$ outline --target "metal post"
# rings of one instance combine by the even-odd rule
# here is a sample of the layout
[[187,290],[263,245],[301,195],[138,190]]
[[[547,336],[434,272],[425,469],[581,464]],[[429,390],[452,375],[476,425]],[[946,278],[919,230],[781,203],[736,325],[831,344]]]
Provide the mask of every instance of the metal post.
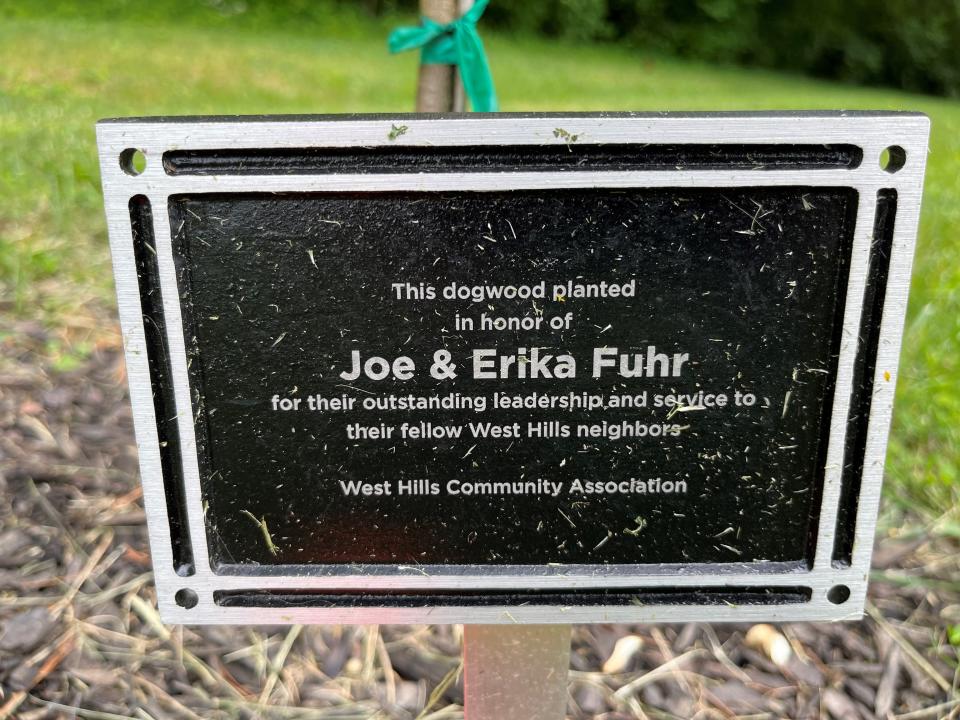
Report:
[[505,720],[514,718],[526,720],[562,720],[565,716],[568,693],[567,685],[570,656],[571,625],[464,625],[464,687],[466,720]]

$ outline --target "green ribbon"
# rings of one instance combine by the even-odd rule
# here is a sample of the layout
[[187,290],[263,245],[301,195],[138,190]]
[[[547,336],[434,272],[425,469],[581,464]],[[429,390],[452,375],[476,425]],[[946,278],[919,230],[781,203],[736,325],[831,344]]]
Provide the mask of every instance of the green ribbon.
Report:
[[392,54],[421,47],[421,64],[457,65],[460,75],[473,110],[479,112],[497,112],[498,104],[492,76],[482,42],[476,28],[477,22],[488,5],[489,0],[479,0],[460,18],[448,24],[438,23],[427,17],[421,18],[421,25],[414,27],[402,27],[393,31],[388,38],[388,47]]

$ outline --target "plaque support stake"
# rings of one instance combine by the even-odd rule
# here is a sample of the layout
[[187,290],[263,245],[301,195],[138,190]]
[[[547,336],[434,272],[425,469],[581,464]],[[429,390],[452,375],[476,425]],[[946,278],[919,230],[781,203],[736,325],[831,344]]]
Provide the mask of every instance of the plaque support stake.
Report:
[[570,654],[571,626],[567,624],[551,625],[512,625],[464,625],[464,685],[466,720],[501,720],[505,718],[523,718],[527,720],[563,720],[567,706]]

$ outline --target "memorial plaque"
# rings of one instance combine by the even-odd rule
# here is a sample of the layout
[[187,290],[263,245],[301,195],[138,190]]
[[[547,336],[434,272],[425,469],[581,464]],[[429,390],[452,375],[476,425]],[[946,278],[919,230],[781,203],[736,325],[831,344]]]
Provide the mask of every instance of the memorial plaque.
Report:
[[170,622],[607,622],[845,618],[859,616],[864,601],[923,177],[928,120],[914,113],[807,114],[379,116],[108,120],[98,125],[104,187],[161,612]]

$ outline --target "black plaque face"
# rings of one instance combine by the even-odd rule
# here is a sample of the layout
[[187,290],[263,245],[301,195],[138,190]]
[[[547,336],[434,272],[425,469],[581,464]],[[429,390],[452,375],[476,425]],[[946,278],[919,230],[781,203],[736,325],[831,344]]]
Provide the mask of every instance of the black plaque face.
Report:
[[772,563],[805,566],[812,558],[857,194],[846,188],[758,188],[507,191],[503,192],[179,195],[170,201],[211,560],[221,573],[241,565],[377,564],[533,564]]

